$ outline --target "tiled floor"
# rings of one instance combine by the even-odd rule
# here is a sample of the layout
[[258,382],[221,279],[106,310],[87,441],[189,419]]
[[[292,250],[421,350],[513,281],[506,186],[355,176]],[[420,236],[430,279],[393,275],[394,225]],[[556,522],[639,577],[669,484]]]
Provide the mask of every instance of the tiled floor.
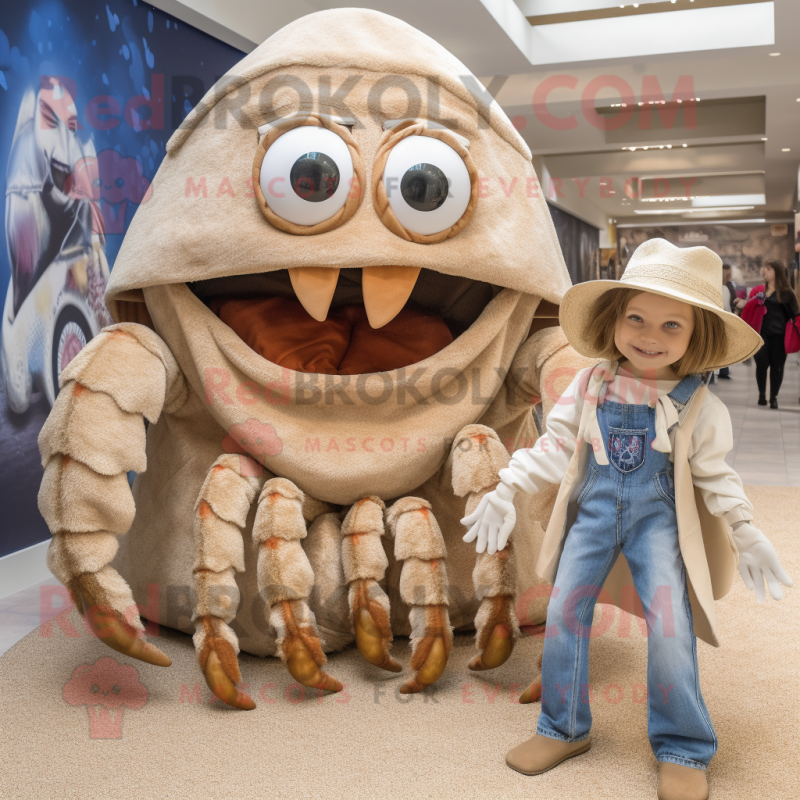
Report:
[[784,379],[778,398],[779,410],[757,405],[758,396],[754,363],[738,365],[730,369],[731,379],[719,381],[710,387],[725,403],[730,413],[733,429],[734,447],[726,459],[740,475],[744,484],[800,486],[800,377],[800,360],[797,354],[787,357]]
[[[758,406],[753,362],[731,368],[732,379],[725,381],[721,380],[710,388],[725,402],[730,412],[733,428],[734,446],[727,459],[739,473],[745,484],[800,486],[800,359],[795,355],[788,357],[784,382],[779,397],[779,411]],[[66,609],[66,592],[54,578],[0,600],[0,655],[43,622],[55,616]]]

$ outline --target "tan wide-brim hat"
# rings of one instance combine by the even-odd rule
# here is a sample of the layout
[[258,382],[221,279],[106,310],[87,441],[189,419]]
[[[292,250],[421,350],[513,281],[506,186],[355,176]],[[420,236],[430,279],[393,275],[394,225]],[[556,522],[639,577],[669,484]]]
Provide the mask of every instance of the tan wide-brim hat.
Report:
[[743,361],[755,354],[763,344],[763,340],[749,325],[734,314],[724,311],[722,293],[722,261],[718,255],[706,247],[679,248],[661,238],[654,238],[642,243],[633,254],[620,280],[595,280],[575,285],[566,292],[560,307],[560,324],[571,345],[581,354],[590,358],[604,358],[592,343],[592,328],[591,311],[596,300],[607,291],[623,289],[638,289],[681,301],[711,311],[723,321],[727,330],[727,351],[720,363],[707,365],[708,370],[720,368]]

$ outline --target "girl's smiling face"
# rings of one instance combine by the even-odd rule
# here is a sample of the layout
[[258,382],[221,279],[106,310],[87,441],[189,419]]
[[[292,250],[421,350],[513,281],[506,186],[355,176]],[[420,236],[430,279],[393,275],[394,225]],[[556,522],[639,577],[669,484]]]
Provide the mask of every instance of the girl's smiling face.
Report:
[[695,326],[694,308],[690,305],[677,300],[642,291],[630,300],[624,313],[617,323],[615,331],[615,345],[622,355],[623,366],[638,377],[661,379],[677,379],[672,366],[687,352]]

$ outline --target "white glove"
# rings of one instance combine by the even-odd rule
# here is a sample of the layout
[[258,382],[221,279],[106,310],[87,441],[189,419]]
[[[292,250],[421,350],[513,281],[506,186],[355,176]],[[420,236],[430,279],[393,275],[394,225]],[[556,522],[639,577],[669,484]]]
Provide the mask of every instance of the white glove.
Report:
[[755,591],[757,602],[765,602],[765,591],[761,572],[766,579],[772,598],[776,600],[782,599],[781,583],[788,587],[792,587],[792,581],[781,565],[773,547],[762,532],[749,523],[743,521],[734,524],[732,535],[739,554],[739,571],[747,588]]
[[470,528],[462,540],[469,543],[477,539],[476,552],[481,553],[486,552],[491,555],[505,547],[516,522],[516,513],[513,502],[517,490],[501,482],[495,490],[486,494],[472,513],[461,520],[462,524]]

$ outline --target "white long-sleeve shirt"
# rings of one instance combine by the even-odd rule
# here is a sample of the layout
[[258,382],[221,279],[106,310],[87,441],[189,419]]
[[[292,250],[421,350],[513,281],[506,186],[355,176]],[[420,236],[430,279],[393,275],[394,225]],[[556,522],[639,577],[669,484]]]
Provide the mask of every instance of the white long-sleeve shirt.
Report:
[[[733,445],[732,428],[728,411],[720,399],[708,391],[702,405],[693,431],[688,455],[694,485],[700,489],[707,509],[716,516],[723,516],[729,524],[753,519],[753,508],[744,491],[740,477],[724,460]],[[585,400],[588,370],[582,370],[548,414],[545,431],[532,448],[516,450],[508,467],[500,472],[501,481],[510,487],[532,493],[539,491],[548,483],[560,483],[578,444],[578,430]],[[642,382],[620,368],[614,379],[604,384],[605,399],[625,403],[654,406],[656,410],[656,429],[666,431],[669,426],[664,407],[658,399],[663,398],[678,385],[678,381]],[[674,427],[668,434],[669,443],[664,449],[671,451],[674,441]],[[591,445],[595,451],[604,446],[604,442],[592,441]],[[590,398],[593,408],[590,413],[596,416],[596,401]],[[672,405],[672,401],[666,398],[665,402]]]

